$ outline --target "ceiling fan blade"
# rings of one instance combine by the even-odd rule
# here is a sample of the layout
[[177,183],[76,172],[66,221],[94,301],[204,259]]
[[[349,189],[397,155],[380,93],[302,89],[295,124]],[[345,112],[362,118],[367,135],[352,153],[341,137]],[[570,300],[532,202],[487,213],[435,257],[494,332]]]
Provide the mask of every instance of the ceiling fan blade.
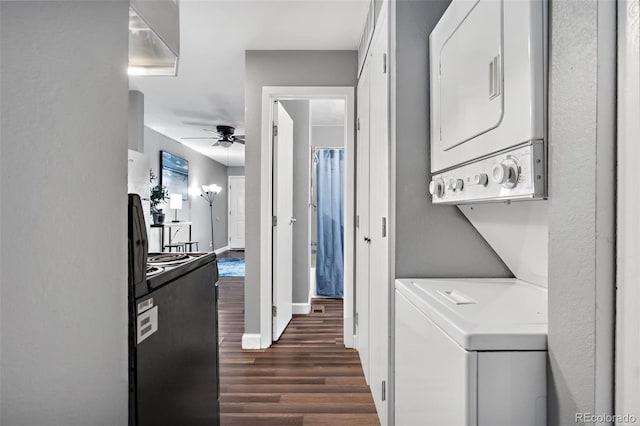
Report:
[[237,143],[244,145],[245,144],[245,140],[243,139],[236,139],[238,138],[234,139],[234,142]]
[[189,140],[198,140],[213,139],[217,139],[217,137],[211,136],[209,137],[183,137],[180,139]]

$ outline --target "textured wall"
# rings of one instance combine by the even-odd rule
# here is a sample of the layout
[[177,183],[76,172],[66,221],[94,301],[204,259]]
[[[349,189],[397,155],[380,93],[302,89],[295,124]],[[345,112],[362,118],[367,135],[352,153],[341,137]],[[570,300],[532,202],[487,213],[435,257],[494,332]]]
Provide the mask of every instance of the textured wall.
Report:
[[259,333],[260,329],[259,321],[260,313],[260,284],[259,280],[260,270],[260,198],[261,186],[268,183],[260,180],[261,160],[261,116],[262,86],[345,86],[354,87],[356,83],[357,51],[246,51],[245,83],[246,131],[247,142],[245,151],[246,171],[246,236],[245,325],[245,333]]
[[428,176],[430,172],[429,129],[429,75],[428,36],[450,2],[445,1],[398,1],[396,5],[395,42],[396,46],[395,57],[391,62],[394,67],[392,74],[392,94],[395,90],[396,105],[392,105],[392,114],[395,121],[395,210],[395,277],[508,277],[512,274],[482,237],[455,206],[436,206],[432,204],[428,192]]
[[72,2],[1,2],[1,12],[1,182],[1,314],[1,422],[5,425],[49,425],[53,426],[122,425],[127,424],[127,144],[128,85],[126,71],[128,48],[128,2],[112,1]]
[[583,1],[583,2],[551,2],[550,110],[549,127],[550,155],[549,264],[549,425],[575,424],[575,413],[612,413],[612,362],[614,269],[615,147],[614,119],[615,63],[615,2]]

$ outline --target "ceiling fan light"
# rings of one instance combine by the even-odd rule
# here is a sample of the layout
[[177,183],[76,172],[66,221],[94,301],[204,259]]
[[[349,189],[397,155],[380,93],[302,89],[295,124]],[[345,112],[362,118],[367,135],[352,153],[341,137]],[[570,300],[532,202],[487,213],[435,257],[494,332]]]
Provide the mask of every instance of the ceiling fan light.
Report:
[[233,141],[226,138],[225,138],[220,141],[219,145],[225,148],[229,148],[233,143]]

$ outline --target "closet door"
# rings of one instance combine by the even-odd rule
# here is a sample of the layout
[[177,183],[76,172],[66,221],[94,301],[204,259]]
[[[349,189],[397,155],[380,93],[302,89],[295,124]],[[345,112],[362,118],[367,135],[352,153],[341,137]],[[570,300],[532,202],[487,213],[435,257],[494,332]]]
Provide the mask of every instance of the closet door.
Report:
[[389,304],[390,297],[389,256],[389,194],[390,182],[389,161],[390,157],[389,144],[389,108],[388,39],[386,11],[381,13],[370,49],[372,56],[368,58],[370,62],[370,174],[370,247],[369,290],[370,334],[370,385],[378,414],[382,425],[388,424],[388,412],[389,332],[390,311]]
[[369,148],[370,141],[369,98],[370,84],[368,64],[365,64],[359,80],[357,91],[358,106],[357,117],[357,174],[356,207],[357,220],[356,225],[356,322],[357,348],[366,380],[369,384],[369,359],[370,355],[369,344],[369,270],[370,266],[369,257],[369,242],[370,238],[369,227],[370,192],[370,172],[369,165],[370,161]]

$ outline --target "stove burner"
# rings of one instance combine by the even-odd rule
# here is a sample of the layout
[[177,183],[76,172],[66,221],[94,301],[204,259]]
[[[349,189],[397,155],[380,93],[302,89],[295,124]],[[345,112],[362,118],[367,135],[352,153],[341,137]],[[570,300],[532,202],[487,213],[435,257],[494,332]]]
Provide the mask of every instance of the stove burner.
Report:
[[146,267],[146,271],[147,277],[150,277],[160,273],[165,269],[160,267],[148,265]]
[[152,264],[160,264],[177,263],[181,263],[190,259],[186,253],[158,253],[160,254],[155,254],[148,256],[147,263]]

